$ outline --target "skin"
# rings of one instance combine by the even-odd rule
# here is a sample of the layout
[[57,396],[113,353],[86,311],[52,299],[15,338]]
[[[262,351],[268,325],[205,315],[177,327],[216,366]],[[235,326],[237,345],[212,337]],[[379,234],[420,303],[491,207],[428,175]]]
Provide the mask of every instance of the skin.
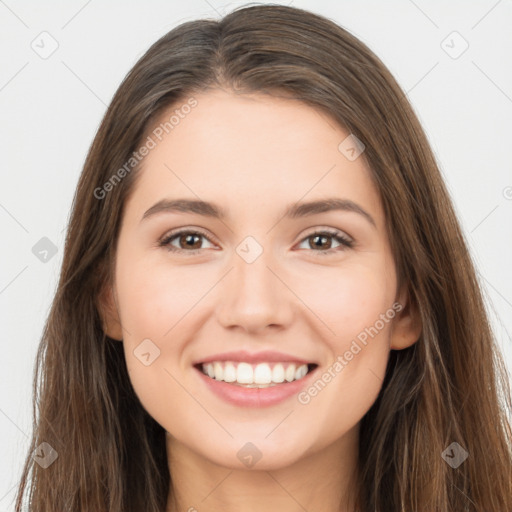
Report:
[[[232,91],[216,89],[194,95],[199,104],[145,157],[140,178],[126,205],[117,247],[114,285],[102,293],[102,315],[108,336],[123,342],[132,385],[146,410],[167,430],[167,451],[173,486],[167,511],[255,511],[259,510],[353,512],[354,473],[357,467],[359,423],[380,392],[390,350],[407,348],[418,339],[421,329],[416,311],[407,305],[407,291],[397,289],[397,277],[381,202],[363,157],[350,161],[337,148],[349,133],[320,111],[293,99],[261,94],[236,94]],[[216,353],[232,350],[278,350],[319,364],[319,374],[331,367],[338,355],[344,355],[357,335],[373,324],[398,301],[403,307],[308,404],[300,404],[296,396],[264,409],[234,406],[217,397],[205,386],[191,363]],[[191,213],[161,212],[140,221],[147,209],[163,198],[203,199],[224,206],[229,216],[223,221]],[[372,216],[375,226],[357,212],[331,211],[295,219],[282,218],[283,209],[290,204],[335,196],[353,201]],[[176,228],[202,228],[208,238],[197,238],[195,255],[178,235],[171,244],[182,254],[158,246],[158,240]],[[236,253],[237,246],[250,234],[264,250],[250,265]],[[147,367],[132,352],[147,337],[159,348],[161,354]],[[249,440],[263,456],[252,468],[245,467],[236,454]],[[338,231],[355,242],[350,249],[330,237],[316,242],[311,235],[326,228]],[[156,123],[169,118],[176,105]]]

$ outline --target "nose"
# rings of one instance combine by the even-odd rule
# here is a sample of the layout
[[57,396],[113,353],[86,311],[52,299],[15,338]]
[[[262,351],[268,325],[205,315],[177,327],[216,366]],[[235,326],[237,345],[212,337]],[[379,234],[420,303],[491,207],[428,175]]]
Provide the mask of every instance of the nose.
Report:
[[265,251],[254,261],[249,263],[235,252],[232,261],[234,267],[225,278],[219,291],[220,297],[219,305],[216,312],[218,321],[223,327],[231,329],[241,329],[253,334],[261,333],[271,328],[275,330],[286,328],[292,322],[294,293],[286,286],[286,281],[280,274],[275,263]]

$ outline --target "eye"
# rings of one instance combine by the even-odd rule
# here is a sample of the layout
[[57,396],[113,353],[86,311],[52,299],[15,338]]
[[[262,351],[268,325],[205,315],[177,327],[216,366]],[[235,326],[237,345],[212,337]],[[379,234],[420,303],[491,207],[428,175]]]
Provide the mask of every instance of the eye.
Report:
[[[159,246],[164,247],[173,252],[186,252],[194,254],[200,251],[203,247],[197,247],[201,245],[201,237],[207,240],[211,243],[206,235],[200,231],[190,230],[180,230],[182,231],[172,232],[163,237],[158,243]],[[302,243],[313,240],[313,242],[309,244],[310,248],[315,248],[321,250],[314,250],[322,255],[332,253],[341,248],[353,248],[354,242],[342,233],[338,231],[323,230],[314,232],[310,234],[300,242]],[[332,242],[326,244],[325,240],[333,239],[339,244],[339,247],[332,248]],[[179,247],[171,244],[176,241]],[[327,244],[328,248],[321,248]]]
[[[192,254],[196,253],[202,248],[197,246],[202,244],[200,238],[208,239],[205,234],[199,231],[189,230],[184,230],[176,232],[172,232],[159,241],[158,246],[167,247],[168,250],[174,252],[188,252]],[[178,247],[171,245],[176,239]],[[186,249],[181,248],[186,246]]]
[[[321,248],[318,250],[312,251],[315,252],[320,253],[320,255],[327,255],[343,249],[353,247],[354,243],[355,242],[339,231],[324,230],[314,232],[308,235],[300,244],[309,241],[309,247]],[[330,239],[333,239],[341,245],[332,249],[332,242],[326,242]],[[329,246],[326,249],[321,247],[327,245]]]

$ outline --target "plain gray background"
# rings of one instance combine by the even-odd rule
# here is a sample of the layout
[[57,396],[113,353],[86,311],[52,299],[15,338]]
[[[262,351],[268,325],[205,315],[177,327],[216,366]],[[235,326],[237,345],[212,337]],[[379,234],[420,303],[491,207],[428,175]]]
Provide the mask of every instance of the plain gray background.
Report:
[[[126,2],[72,1],[0,1],[0,129],[1,153],[0,224],[2,236],[2,264],[0,270],[0,309],[2,318],[0,377],[0,512],[14,509],[12,503],[31,429],[32,374],[35,354],[60,271],[65,230],[75,187],[89,146],[110,99],[128,70],[154,41],[181,22],[204,17],[217,18],[245,2],[222,4],[220,0]],[[384,61],[408,95],[426,131],[448,185],[486,293],[493,326],[512,370],[512,257],[512,174],[511,170],[512,70],[512,1],[471,1],[362,1],[294,0],[282,3],[308,9],[331,18],[366,43]],[[56,246],[56,254],[44,262],[31,251],[44,236]]]

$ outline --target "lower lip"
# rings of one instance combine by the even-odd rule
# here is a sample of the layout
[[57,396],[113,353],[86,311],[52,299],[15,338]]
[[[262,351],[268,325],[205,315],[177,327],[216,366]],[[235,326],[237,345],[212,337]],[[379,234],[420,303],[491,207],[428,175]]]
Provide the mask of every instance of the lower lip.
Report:
[[211,391],[224,400],[237,406],[244,407],[251,407],[255,408],[271,406],[279,403],[297,394],[308,384],[318,367],[316,367],[301,379],[295,381],[278,384],[265,388],[248,388],[212,379],[197,368],[193,368],[198,372],[204,383],[208,386]]

